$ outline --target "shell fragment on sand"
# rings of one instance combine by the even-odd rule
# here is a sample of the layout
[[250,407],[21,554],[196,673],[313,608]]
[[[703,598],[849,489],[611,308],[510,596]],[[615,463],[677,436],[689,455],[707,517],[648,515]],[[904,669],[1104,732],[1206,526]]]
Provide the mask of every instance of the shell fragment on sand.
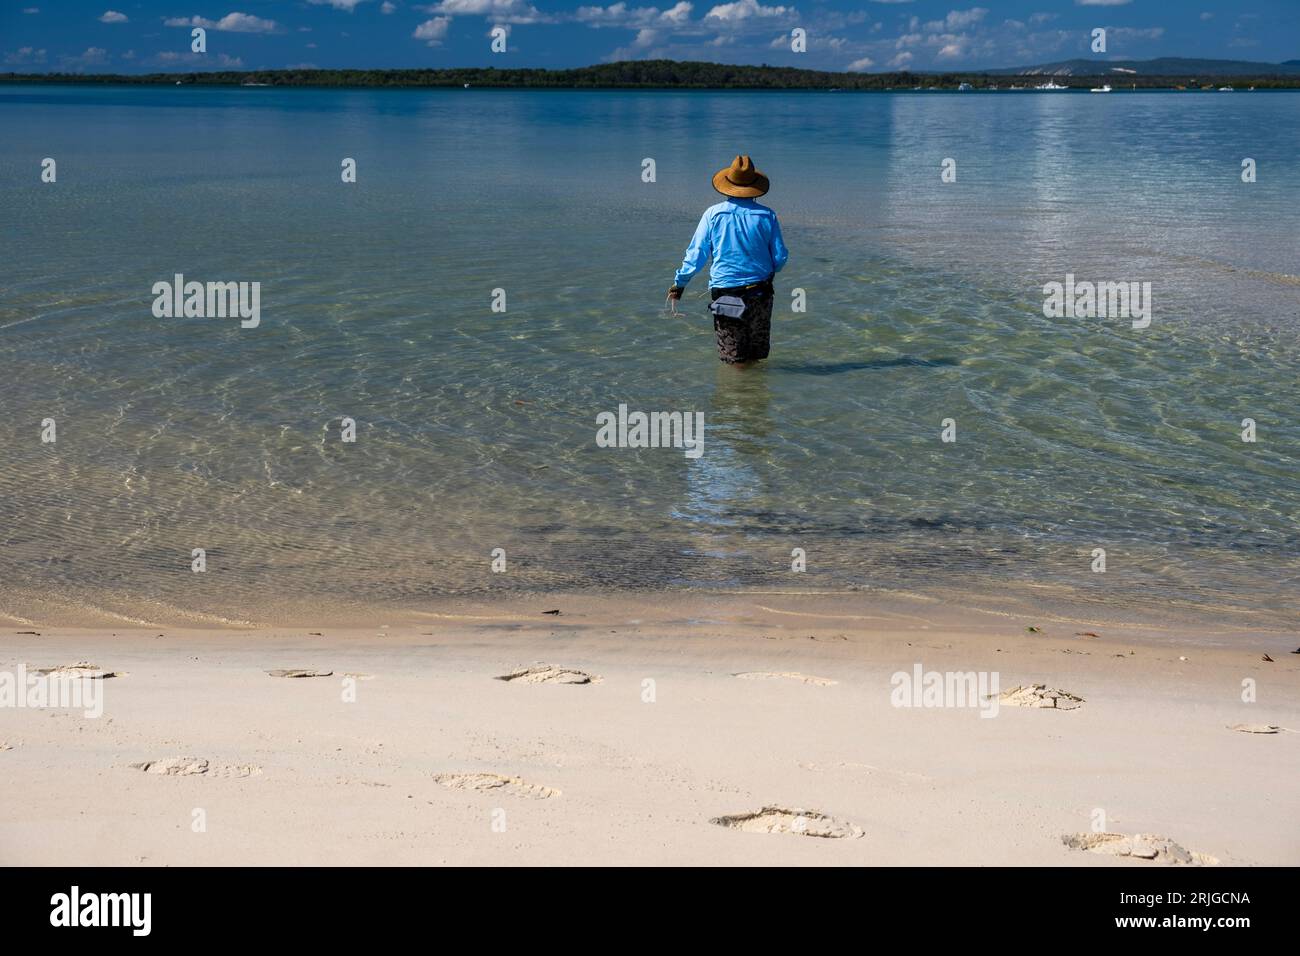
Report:
[[307,669],[277,669],[265,671],[269,676],[294,679],[332,676],[333,671],[322,671]]
[[600,677],[576,669],[555,667],[544,663],[538,663],[530,666],[518,668],[504,675],[500,675],[495,679],[508,682],[518,682],[527,684],[550,683],[585,685],[600,682]]
[[787,679],[818,686],[829,686],[837,684],[836,680],[795,672],[743,672],[732,675],[737,678],[751,680],[764,680]]
[[559,796],[561,791],[557,789],[527,782],[518,777],[479,772],[480,773],[449,773],[435,774],[433,779],[441,785],[450,789],[471,790],[482,792],[501,792],[518,797],[534,799],[546,799]]
[[766,806],[756,812],[730,815],[713,818],[708,822],[715,825],[747,832],[768,833],[786,833],[803,836],[832,839],[859,838],[863,836],[863,831],[853,824],[833,818],[815,810],[791,809],[773,806]]
[[1212,856],[1188,850],[1168,838],[1152,834],[1136,834],[1131,836],[1115,833],[1079,833],[1063,835],[1062,839],[1067,847],[1107,855],[1134,858],[1172,865],[1217,865],[1219,861]]
[[1235,724],[1228,727],[1229,730],[1243,733],[1258,734],[1276,734],[1280,732],[1281,728],[1277,725],[1257,724]]
[[[1078,708],[1085,702],[1083,698],[1062,690],[1049,688],[1044,684],[1033,684],[1015,687],[996,696],[999,703],[1010,706],[1064,710],[1073,710]],[[985,699],[993,700],[992,695]]]
[[108,671],[86,661],[81,661],[76,664],[33,669],[33,673],[46,677],[53,678],[107,679],[128,676],[123,672]]
[[224,778],[257,776],[261,774],[261,768],[253,765],[215,765],[205,758],[189,757],[174,757],[131,764],[132,768],[154,775],[220,777]]

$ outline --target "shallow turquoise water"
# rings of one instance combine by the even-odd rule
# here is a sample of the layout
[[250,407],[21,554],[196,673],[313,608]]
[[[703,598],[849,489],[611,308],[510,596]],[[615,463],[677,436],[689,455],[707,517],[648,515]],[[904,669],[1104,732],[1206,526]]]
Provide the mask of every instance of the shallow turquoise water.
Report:
[[[1293,626],[1300,537],[1300,425],[1295,414],[1300,353],[1300,94],[804,94],[0,87],[0,439],[0,609],[19,614],[39,601],[125,609],[140,599],[222,615],[287,600],[412,606],[439,593],[529,588],[802,587],[972,591],[1034,586],[1114,608],[1181,607],[1253,627]],[[677,318],[662,312],[663,295],[701,210],[714,200],[708,176],[742,148],[768,173],[793,258],[779,280],[772,360],[741,373],[717,363],[698,279]],[[1041,286],[1070,272],[1082,279],[1151,281],[1155,318],[1143,331],[1120,319],[1045,319]],[[262,325],[242,331],[235,319],[154,319],[151,286],[180,272],[189,279],[261,282]],[[705,453],[596,447],[596,415],[618,408],[705,412]],[[207,549],[209,573],[189,572],[193,547]],[[58,183],[38,181],[44,156],[58,160]],[[343,415],[359,423],[355,445],[338,440]],[[358,183],[340,182],[341,158],[357,158]],[[1240,182],[1242,157],[1258,161],[1258,182]],[[489,553],[506,549],[508,573],[490,573]],[[42,419],[57,420],[58,442],[40,443]],[[793,287],[807,290],[807,313],[790,311]],[[1239,440],[1245,417],[1259,423],[1256,444]],[[957,160],[957,182],[940,182],[942,159]],[[808,553],[806,574],[789,570],[794,547]],[[1091,572],[1093,548],[1107,550],[1107,573]],[[506,289],[507,312],[491,312],[492,289]],[[656,159],[657,182],[641,182],[643,158]],[[946,418],[957,422],[956,444],[938,440]]]

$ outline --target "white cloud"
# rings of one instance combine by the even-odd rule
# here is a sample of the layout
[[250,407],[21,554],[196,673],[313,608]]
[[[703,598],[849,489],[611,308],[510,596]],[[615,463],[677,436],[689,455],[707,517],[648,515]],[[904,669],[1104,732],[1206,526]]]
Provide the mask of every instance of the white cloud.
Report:
[[216,22],[199,16],[172,18],[165,20],[165,25],[175,27],[200,27],[225,32],[262,33],[272,33],[278,29],[278,24],[274,21],[239,12],[231,12]]
[[445,38],[451,23],[451,17],[435,17],[420,24],[413,33],[411,37],[426,41],[427,45],[431,47],[439,46]]
[[229,68],[239,68],[243,66],[243,62],[241,58],[222,53],[215,56],[191,52],[164,51],[155,55],[154,61],[160,65],[171,66],[185,65],[210,68],[222,67]]
[[43,48],[37,49],[27,46],[4,55],[4,63],[8,65],[35,64],[42,64],[46,62],[47,51]]
[[1118,6],[1127,5],[1132,0],[1075,0],[1076,5],[1085,6]]
[[913,61],[913,54],[907,51],[903,51],[898,54],[889,61],[888,65],[897,69],[904,69]]
[[1111,27],[1108,31],[1110,36],[1122,39],[1136,40],[1149,39],[1159,39],[1165,32],[1163,27],[1143,28]]
[[307,0],[308,4],[322,6],[329,6],[335,9],[352,13],[360,3],[367,2],[367,0]]
[[737,23],[758,17],[767,18],[787,16],[796,12],[793,7],[775,6],[763,6],[756,0],[735,0],[732,2],[713,7],[705,16],[706,20],[712,19],[728,23]]
[[875,62],[869,57],[863,57],[848,64],[846,70],[850,72],[857,72],[864,71],[875,65]]
[[107,10],[98,19],[100,22],[108,24],[127,23],[129,18],[125,14],[112,10]]
[[91,67],[106,66],[109,60],[107,49],[96,47],[89,47],[80,55],[73,57],[64,56],[59,59],[63,68],[79,72]]
[[683,0],[683,2],[679,2],[671,8],[665,10],[660,17],[666,22],[678,25],[683,25],[689,21],[690,14],[693,8],[692,4]]
[[554,17],[543,13],[526,0],[441,0],[441,2],[421,8],[428,12],[446,17],[465,16],[481,16],[491,19],[498,24],[532,24],[556,22]]
[[29,7],[22,9],[24,14],[32,15],[39,14],[40,11],[38,7]]
[[[929,33],[950,32],[961,30],[976,25],[988,14],[988,9],[976,7],[966,11],[953,10],[948,13],[944,19],[925,22],[923,29]],[[917,30],[917,18],[912,17],[911,31]]]
[[689,21],[693,5],[685,0],[665,10],[654,7],[631,8],[624,2],[615,3],[607,7],[585,6],[577,8],[574,14],[575,19],[592,27],[618,27],[636,29],[653,26],[672,27],[685,26]]
[[384,0],[380,8],[382,14],[387,15],[394,13],[397,8],[396,5],[388,0]]

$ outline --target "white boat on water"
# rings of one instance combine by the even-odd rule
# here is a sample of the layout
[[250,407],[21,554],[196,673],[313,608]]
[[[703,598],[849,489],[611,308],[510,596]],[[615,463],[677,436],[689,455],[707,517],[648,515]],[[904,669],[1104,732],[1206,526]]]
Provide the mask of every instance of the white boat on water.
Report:
[[1091,88],[1090,92],[1097,93],[1107,93],[1111,92],[1111,86],[1107,84],[1101,87],[1097,88]]
[[958,86],[958,91],[962,92],[969,91],[973,90],[973,85],[967,82],[963,82]]
[[1231,86],[1223,86],[1218,89],[1218,91],[1233,91],[1234,88]]
[[1064,90],[1068,88],[1067,86],[1055,84],[1054,82],[1050,81],[1048,82],[1037,86],[1036,89],[1041,90]]

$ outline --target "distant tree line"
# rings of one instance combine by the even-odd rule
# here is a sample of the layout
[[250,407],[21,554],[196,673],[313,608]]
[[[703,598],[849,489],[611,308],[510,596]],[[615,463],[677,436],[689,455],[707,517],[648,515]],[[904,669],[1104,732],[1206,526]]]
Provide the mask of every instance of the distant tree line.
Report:
[[1032,87],[1049,81],[1072,88],[1089,88],[1107,83],[1118,89],[1216,88],[1222,86],[1269,88],[1300,88],[1300,75],[1160,76],[1117,74],[1086,76],[1013,75],[982,73],[842,73],[773,66],[750,66],[664,60],[615,62],[568,70],[482,68],[363,70],[300,69],[136,74],[0,74],[0,82],[104,84],[173,84],[211,86],[257,84],[281,87],[363,87],[367,88],[474,87],[594,89],[706,89],[860,91],[921,88],[951,90],[966,82],[976,89]]

